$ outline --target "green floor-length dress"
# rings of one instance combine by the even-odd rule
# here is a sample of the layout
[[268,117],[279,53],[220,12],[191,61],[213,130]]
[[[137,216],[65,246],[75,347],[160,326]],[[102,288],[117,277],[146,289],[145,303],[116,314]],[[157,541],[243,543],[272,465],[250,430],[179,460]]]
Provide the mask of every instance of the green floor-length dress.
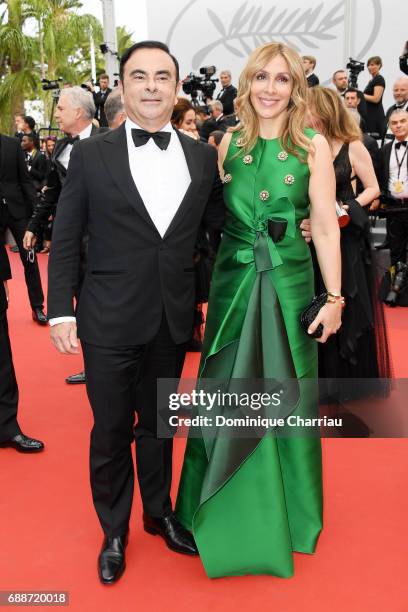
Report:
[[[233,134],[225,163],[224,196],[227,212],[225,228],[213,273],[202,357],[199,371],[200,379],[233,378],[314,379],[317,375],[317,345],[299,326],[299,314],[310,302],[314,294],[313,270],[309,249],[301,234],[299,223],[309,215],[309,168],[296,157],[284,152],[279,139],[259,139],[249,156],[242,155],[238,132]],[[256,440],[220,436],[208,447],[204,438],[190,437],[187,445],[175,512],[183,524],[193,532],[205,570],[210,577],[251,574],[270,574],[282,577],[293,576],[293,551],[313,554],[322,526],[322,481],[320,440],[315,437],[277,437],[270,432]],[[285,238],[275,244],[268,232],[268,219],[287,219]],[[316,395],[300,398],[300,413],[316,406]],[[312,139],[314,132],[306,130],[306,135]]]

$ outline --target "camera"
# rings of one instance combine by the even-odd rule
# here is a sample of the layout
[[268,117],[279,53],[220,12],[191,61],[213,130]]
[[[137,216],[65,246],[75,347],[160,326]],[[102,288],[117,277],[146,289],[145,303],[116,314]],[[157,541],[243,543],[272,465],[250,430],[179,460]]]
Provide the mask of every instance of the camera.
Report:
[[216,66],[206,66],[199,69],[199,75],[195,74],[192,72],[184,79],[182,87],[185,94],[192,96],[191,97],[193,104],[198,105],[198,91],[202,92],[201,97],[203,102],[205,103],[207,98],[212,98],[216,85],[219,79],[212,78],[216,72]]
[[395,276],[390,290],[384,301],[387,305],[392,306],[396,306],[398,298],[400,293],[406,289],[408,285],[408,265],[402,262],[397,262],[395,270]]
[[62,77],[60,77],[54,80],[49,80],[44,78],[41,80],[42,86],[42,90],[44,91],[59,90],[60,87],[59,82],[63,80]]
[[357,85],[358,75],[363,71],[365,67],[364,62],[362,62],[355,60],[350,57],[346,67],[349,71],[348,86],[352,88],[357,89]]
[[[92,93],[92,90],[86,82],[80,85],[80,87]],[[88,84],[89,82],[93,85],[91,86],[99,86],[99,81],[98,81],[95,83],[92,78],[90,80],[89,78]]]

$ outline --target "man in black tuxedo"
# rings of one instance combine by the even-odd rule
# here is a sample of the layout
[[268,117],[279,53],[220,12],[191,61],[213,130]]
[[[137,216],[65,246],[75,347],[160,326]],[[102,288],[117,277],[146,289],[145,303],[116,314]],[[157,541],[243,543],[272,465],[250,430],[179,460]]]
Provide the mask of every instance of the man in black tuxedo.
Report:
[[404,110],[408,110],[408,76],[402,76],[396,80],[393,86],[393,95],[395,103],[389,107],[386,113],[386,129],[382,144],[387,141],[391,140],[392,141],[394,140],[394,136],[389,126],[389,119],[394,110],[400,109]]
[[389,119],[389,126],[395,138],[393,142],[388,142],[381,150],[381,172],[380,183],[382,195],[386,201],[390,211],[388,216],[387,231],[390,250],[391,266],[395,266],[399,262],[405,263],[408,241],[408,110],[398,109],[393,111]]
[[203,123],[200,129],[200,136],[204,141],[208,142],[208,138],[211,132],[217,130],[221,131],[226,132],[228,126],[226,117],[223,112],[223,107],[222,103],[218,100],[211,100],[208,105],[211,113],[211,117]]
[[223,111],[225,115],[229,115],[234,113],[234,109],[233,102],[237,95],[237,90],[232,84],[232,78],[230,70],[223,70],[220,74],[220,81],[222,88],[220,92],[218,93],[217,98],[223,105]]
[[[37,236],[41,234],[41,229],[51,215],[57,214],[59,196],[66,179],[72,150],[75,143],[98,133],[98,129],[91,123],[95,113],[95,107],[91,93],[80,87],[76,86],[69,88],[63,88],[55,112],[55,117],[60,129],[67,135],[56,143],[51,160],[51,168],[48,175],[43,198],[37,205],[31,218],[24,239],[24,246],[27,250],[35,245]],[[84,371],[70,376],[65,380],[69,384],[85,384],[85,376]]]
[[33,182],[35,189],[39,193],[44,185],[47,169],[47,161],[44,154],[36,148],[36,138],[34,134],[30,133],[31,134],[24,134],[21,140],[21,146],[24,153],[27,169]]
[[106,74],[102,74],[99,78],[99,91],[95,93],[92,83],[88,83],[88,86],[93,95],[95,106],[95,117],[98,121],[100,127],[108,127],[108,122],[105,113],[104,107],[107,99],[112,90],[109,86],[109,76]]
[[33,320],[42,325],[47,325],[47,318],[43,311],[43,305],[44,299],[38,263],[34,252],[27,253],[23,247],[23,237],[37,200],[35,188],[28,172],[20,142],[18,139],[5,136],[0,134],[0,200],[4,215],[3,220],[4,227],[9,228],[17,244],[21,260],[24,267],[25,277],[32,313]]
[[[157,439],[157,379],[178,378],[181,374],[187,343],[191,335],[194,310],[194,278],[193,255],[198,229],[202,222],[208,229],[223,227],[224,210],[215,149],[173,129],[170,120],[180,87],[178,63],[162,42],[146,41],[134,45],[122,55],[120,69],[121,84],[127,119],[119,128],[78,143],[73,150],[67,178],[59,200],[49,266],[49,298],[51,337],[60,353],[78,353],[77,324],[85,361],[87,391],[94,415],[90,454],[91,483],[95,508],[105,535],[98,563],[100,580],[104,583],[116,582],[125,569],[125,552],[134,486],[131,443],[136,440],[136,462],[143,507],[144,528],[148,533],[161,535],[170,549],[187,554],[198,554],[194,540],[173,515],[170,494],[172,470],[172,439]],[[78,277],[81,237],[86,229],[89,235],[87,266],[76,312],[72,304]],[[136,409],[138,415],[137,426],[133,429]]]
[[4,222],[5,213],[0,210],[0,448],[11,447],[20,452],[31,453],[42,451],[45,446],[41,441],[25,436],[22,432],[17,421],[18,399],[18,388],[13,363],[8,328],[7,316],[8,298],[8,289],[7,282],[11,277],[11,271],[4,243]]

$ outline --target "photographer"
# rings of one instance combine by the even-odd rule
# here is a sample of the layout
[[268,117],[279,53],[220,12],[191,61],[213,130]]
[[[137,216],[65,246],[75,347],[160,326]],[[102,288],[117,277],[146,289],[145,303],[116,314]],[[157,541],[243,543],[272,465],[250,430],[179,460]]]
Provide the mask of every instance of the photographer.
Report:
[[109,86],[109,76],[106,74],[102,74],[99,78],[99,86],[100,90],[96,93],[92,81],[86,82],[87,89],[92,93],[96,109],[95,114],[95,119],[97,119],[100,127],[108,127],[108,122],[105,114],[104,107],[107,98],[109,94],[112,90]]

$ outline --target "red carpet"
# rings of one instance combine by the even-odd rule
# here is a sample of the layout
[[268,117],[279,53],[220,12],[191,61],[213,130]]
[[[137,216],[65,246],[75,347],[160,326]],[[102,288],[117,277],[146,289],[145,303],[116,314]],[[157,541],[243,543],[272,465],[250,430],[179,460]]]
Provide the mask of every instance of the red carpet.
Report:
[[[14,279],[10,284],[11,294],[9,316],[15,365],[20,388],[19,420],[25,433],[45,440],[46,452],[36,456],[21,455],[10,449],[1,450],[0,495],[0,590],[61,590],[70,592],[70,610],[92,612],[163,611],[252,610],[284,612],[327,612],[408,612],[407,552],[408,546],[407,518],[408,514],[408,443],[404,440],[324,440],[325,524],[316,555],[295,555],[295,576],[288,580],[265,576],[208,580],[199,559],[192,559],[169,551],[161,540],[144,533],[141,527],[141,508],[138,491],[135,495],[126,573],[116,586],[104,587],[98,583],[95,560],[103,537],[92,506],[88,478],[88,443],[91,418],[84,387],[67,387],[64,377],[83,368],[81,358],[58,355],[49,342],[48,331],[31,322],[22,270],[16,255],[11,255]],[[402,308],[387,311],[395,375],[408,377],[405,355],[408,342],[408,310]],[[174,492],[177,486],[184,447],[184,440],[176,440]],[[193,354],[185,365],[193,375],[199,358]],[[48,259],[41,255],[42,272]]]

